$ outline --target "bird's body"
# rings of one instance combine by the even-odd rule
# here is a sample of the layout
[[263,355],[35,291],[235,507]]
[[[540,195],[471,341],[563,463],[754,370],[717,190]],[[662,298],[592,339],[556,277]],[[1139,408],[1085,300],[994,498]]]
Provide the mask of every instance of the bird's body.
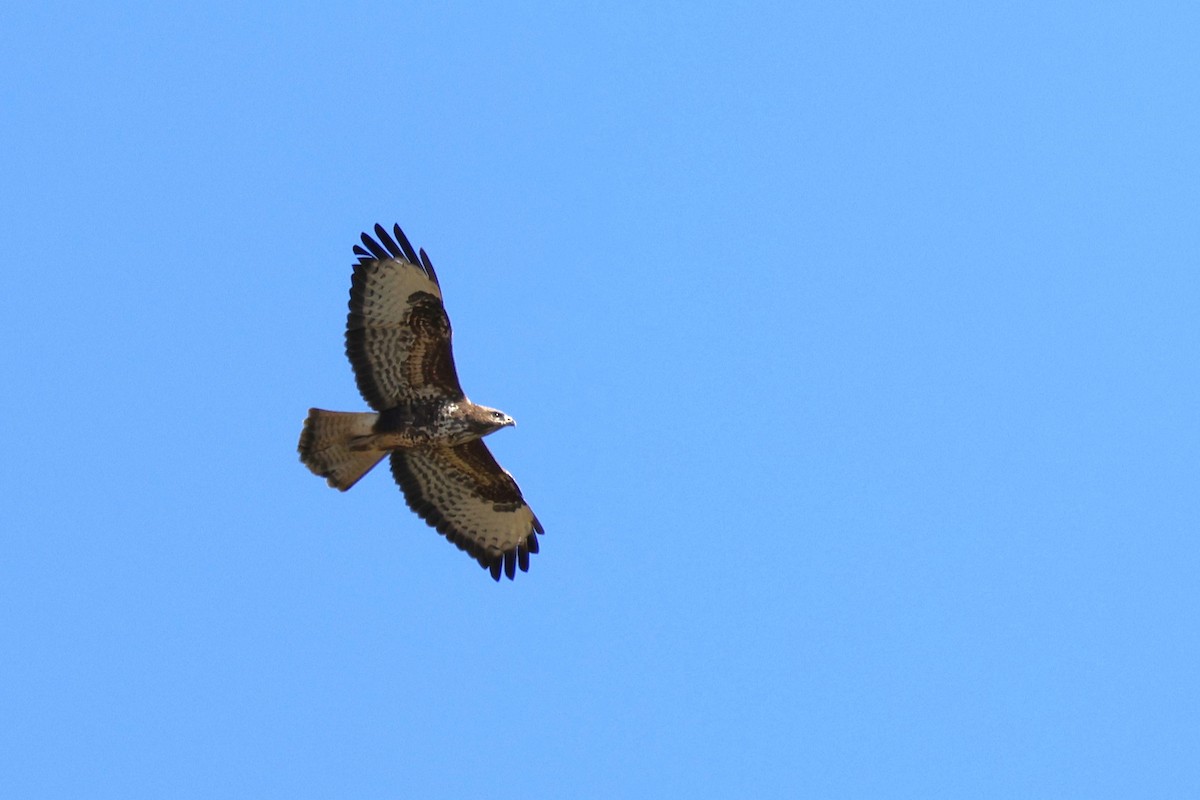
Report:
[[389,409],[381,414],[374,425],[372,434],[355,438],[350,447],[355,450],[412,448],[433,446],[452,447],[478,439],[502,427],[516,424],[512,419],[498,410],[475,404],[464,400]]
[[544,531],[511,476],[497,464],[481,438],[516,422],[501,411],[471,402],[461,390],[453,362],[450,324],[443,307],[436,273],[423,249],[418,255],[397,225],[394,238],[376,224],[377,241],[364,233],[352,281],[345,347],[361,393],[374,412],[334,412],[311,408],[298,446],[303,463],[334,487],[346,491],[389,453],[393,475],[411,508],[451,541],[471,555],[498,580],[502,570],[511,579],[517,567],[527,571],[529,555],[538,551],[537,535]]

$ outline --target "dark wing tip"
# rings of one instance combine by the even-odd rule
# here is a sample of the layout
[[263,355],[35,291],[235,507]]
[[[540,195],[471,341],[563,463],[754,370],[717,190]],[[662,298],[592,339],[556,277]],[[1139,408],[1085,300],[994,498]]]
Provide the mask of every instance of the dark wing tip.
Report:
[[377,223],[374,227],[375,239],[365,232],[361,234],[361,241],[366,250],[356,245],[354,249],[354,254],[365,257],[369,255],[376,260],[402,259],[414,264],[419,264],[418,258],[411,245],[397,224],[394,228],[395,240],[384,227]]
[[[397,258],[402,258],[415,265],[420,265],[416,252],[408,239],[397,223],[393,227],[393,232],[395,235],[395,240],[399,245],[395,253]],[[392,240],[382,226],[377,224],[375,229],[377,234],[382,238],[386,237],[390,242]]]
[[433,266],[429,258],[424,249],[419,250],[420,263],[426,272],[429,278],[440,288],[440,283]]
[[381,245],[364,232],[360,238],[363,245],[371,254],[373,258],[383,261],[389,259],[389,255]]
[[374,227],[375,239],[365,232],[361,233],[361,240],[366,249],[358,244],[353,247],[354,254],[360,257],[360,263],[375,260],[402,259],[422,268],[435,285],[441,286],[429,257],[422,248],[418,254],[398,224],[393,225],[392,235],[381,225],[377,223]]
[[495,581],[499,582],[502,574],[510,580],[514,580],[517,569],[528,573],[530,554],[537,552],[536,545],[531,549],[527,547],[527,543],[523,542],[491,560],[479,559],[480,565],[489,570],[492,577]]
[[393,258],[400,258],[404,257],[404,253],[388,233],[380,224],[375,224],[374,229],[376,236]]

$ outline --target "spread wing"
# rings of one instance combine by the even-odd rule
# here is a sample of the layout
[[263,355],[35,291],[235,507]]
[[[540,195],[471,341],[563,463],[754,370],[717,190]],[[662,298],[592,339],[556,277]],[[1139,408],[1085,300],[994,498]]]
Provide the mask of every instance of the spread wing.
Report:
[[392,472],[411,509],[458,547],[474,558],[499,581],[501,570],[512,580],[517,566],[527,572],[530,554],[538,552],[537,536],[545,531],[525,501],[514,479],[496,461],[481,439],[451,448],[429,448],[393,451],[391,455]]
[[443,307],[440,287],[433,266],[423,249],[418,256],[398,225],[394,227],[395,239],[378,223],[374,228],[378,241],[362,233],[363,247],[353,247],[359,259],[353,270],[346,335],[346,353],[351,363],[361,395],[371,407],[379,411],[414,402],[453,400],[463,397],[453,360],[450,323]]

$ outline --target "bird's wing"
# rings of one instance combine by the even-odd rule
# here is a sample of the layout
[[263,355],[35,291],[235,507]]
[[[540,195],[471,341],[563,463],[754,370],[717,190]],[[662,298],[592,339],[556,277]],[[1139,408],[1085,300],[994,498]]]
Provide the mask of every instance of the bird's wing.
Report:
[[451,448],[428,448],[392,451],[391,466],[394,478],[403,491],[409,507],[460,549],[465,551],[498,580],[502,571],[512,580],[517,567],[527,572],[530,554],[538,552],[537,535],[544,532],[542,525],[526,503],[514,479],[496,461],[481,439]]
[[362,245],[353,247],[359,259],[353,270],[346,335],[346,353],[351,363],[361,395],[372,408],[381,411],[409,403],[450,400],[464,397],[453,361],[450,323],[445,311],[436,274],[424,250],[417,254],[399,227],[394,227],[395,240],[380,224],[375,226],[377,241],[363,232]]

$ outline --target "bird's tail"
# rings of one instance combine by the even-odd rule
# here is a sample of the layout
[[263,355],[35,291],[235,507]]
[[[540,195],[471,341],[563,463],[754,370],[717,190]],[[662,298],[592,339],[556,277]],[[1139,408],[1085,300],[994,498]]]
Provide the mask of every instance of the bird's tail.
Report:
[[370,435],[378,418],[377,413],[335,412],[312,408],[305,421],[298,448],[301,460],[313,473],[326,478],[329,485],[343,491],[348,490],[386,455],[388,451],[375,449],[352,449],[351,444],[356,438]]

